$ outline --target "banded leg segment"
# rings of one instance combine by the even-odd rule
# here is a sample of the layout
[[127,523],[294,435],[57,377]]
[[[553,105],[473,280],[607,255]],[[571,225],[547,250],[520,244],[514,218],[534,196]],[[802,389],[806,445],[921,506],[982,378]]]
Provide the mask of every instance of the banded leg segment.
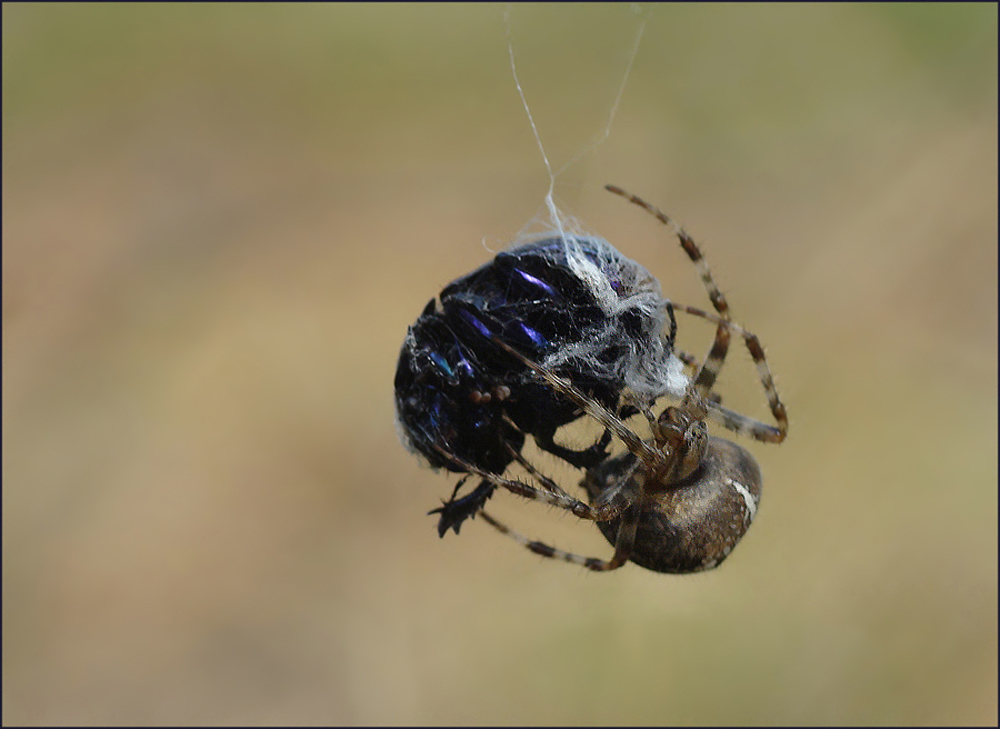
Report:
[[613,493],[609,499],[602,499],[600,503],[593,505],[588,504],[568,495],[561,489],[557,492],[537,488],[521,481],[488,472],[436,445],[435,449],[444,457],[456,464],[464,471],[476,475],[494,485],[508,490],[518,495],[569,511],[579,518],[595,521],[608,521],[616,518],[628,507],[628,503],[620,495],[620,490]]
[[645,210],[671,229],[678,238],[682,247],[695,266],[703,282],[714,307],[722,318],[728,318],[729,314],[728,304],[721,290],[715,282],[707,263],[693,238],[678,224],[671,218],[653,205],[617,186],[611,184],[604,186],[606,190],[622,197]]
[[[690,235],[670,217],[648,202],[614,185],[607,185],[606,190],[625,198],[648,212],[673,231],[698,271],[717,315],[712,315],[700,309],[671,302],[674,309],[704,318],[717,324],[716,337],[711,349],[695,378],[695,385],[698,395],[704,399],[712,419],[729,429],[760,441],[779,443],[786,438],[788,427],[787,413],[780,399],[758,337],[732,322],[728,303],[712,276],[706,260]],[[730,330],[742,335],[754,362],[777,428],[723,407],[709,394],[721,370],[728,351]]]
[[717,324],[722,328],[733,331],[742,337],[754,363],[768,402],[769,408],[778,427],[772,426],[728,409],[715,402],[709,401],[705,402],[711,418],[728,429],[763,442],[780,443],[785,439],[788,429],[787,413],[784,405],[781,401],[762,346],[757,336],[730,320],[724,320],[715,315],[695,307],[674,303],[675,309],[700,317]]
[[[624,198],[645,210],[663,224],[670,228],[677,237],[682,247],[697,270],[709,297],[720,318],[728,321],[730,317],[728,301],[714,280],[706,260],[692,237],[675,221],[656,207],[644,200],[614,185],[606,185],[605,189]],[[714,385],[725,359],[728,350],[729,340],[728,334],[721,326],[717,328],[715,341],[702,367],[695,376],[695,385],[698,395],[706,397]]]
[[615,553],[609,561],[594,557],[586,557],[559,549],[539,541],[529,539],[493,517],[484,510],[479,512],[482,519],[499,531],[535,554],[581,566],[593,571],[603,572],[618,569],[626,563],[631,552],[638,520],[638,510],[634,506],[625,512],[616,542]]
[[[510,528],[490,515],[483,509],[479,513],[485,521],[496,529],[536,554],[582,566],[593,571],[610,571],[623,566],[628,560],[632,552],[643,500],[643,487],[641,481],[637,482],[632,479],[640,463],[637,458],[633,464],[620,475],[615,484],[604,490],[596,501],[595,506],[608,503],[620,496],[623,504],[615,545],[615,552],[610,560],[582,556],[556,548],[536,540],[531,540]],[[532,468],[531,473],[539,478],[545,478]],[[624,493],[625,486],[631,486],[630,493]]]

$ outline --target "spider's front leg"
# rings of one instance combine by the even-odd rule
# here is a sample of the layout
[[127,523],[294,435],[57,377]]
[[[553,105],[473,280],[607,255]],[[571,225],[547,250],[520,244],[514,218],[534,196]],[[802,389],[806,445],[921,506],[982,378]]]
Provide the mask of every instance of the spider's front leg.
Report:
[[[729,306],[727,300],[715,281],[707,262],[693,238],[678,224],[655,206],[615,185],[606,185],[605,189],[624,198],[648,212],[660,222],[670,228],[677,237],[683,249],[696,268],[719,319],[723,321],[730,321]],[[728,351],[729,339],[728,331],[724,331],[724,327],[720,322],[712,348],[696,375],[695,382],[699,395],[707,398],[722,368]]]
[[730,430],[762,442],[781,443],[788,434],[788,419],[786,409],[780,398],[762,346],[757,336],[730,320],[723,320],[717,316],[694,307],[674,304],[675,308],[686,313],[706,319],[734,332],[742,337],[754,363],[772,415],[775,419],[776,427],[720,406],[718,401],[708,398],[709,417]]

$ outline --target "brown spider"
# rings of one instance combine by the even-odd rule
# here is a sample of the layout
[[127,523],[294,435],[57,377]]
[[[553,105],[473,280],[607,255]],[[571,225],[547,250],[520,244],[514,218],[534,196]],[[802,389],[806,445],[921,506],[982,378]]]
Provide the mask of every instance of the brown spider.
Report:
[[[601,571],[615,570],[629,560],[652,571],[682,574],[710,569],[721,563],[751,525],[761,494],[761,472],[751,455],[736,443],[707,435],[706,420],[712,420],[741,435],[763,442],[780,443],[785,439],[789,424],[758,338],[730,319],[728,304],[693,239],[668,216],[641,199],[609,184],[606,189],[643,208],[673,230],[701,277],[716,314],[667,301],[663,304],[716,323],[714,343],[701,366],[692,356],[677,355],[696,370],[677,405],[668,406],[657,416],[652,412],[651,404],[624,392],[620,409],[644,414],[653,436],[645,441],[619,417],[564,378],[530,360],[497,336],[492,341],[522,362],[542,380],[619,439],[628,451],[588,468],[581,484],[591,500],[589,504],[570,496],[551,479],[540,473],[517,449],[505,444],[512,456],[542,487],[488,472],[436,446],[441,455],[466,472],[519,495],[570,511],[579,518],[595,521],[615,550],[610,560],[579,556],[522,536],[481,509],[479,513],[489,524],[535,553]],[[776,427],[724,408],[712,388],[725,361],[732,332],[742,337],[757,369]]]

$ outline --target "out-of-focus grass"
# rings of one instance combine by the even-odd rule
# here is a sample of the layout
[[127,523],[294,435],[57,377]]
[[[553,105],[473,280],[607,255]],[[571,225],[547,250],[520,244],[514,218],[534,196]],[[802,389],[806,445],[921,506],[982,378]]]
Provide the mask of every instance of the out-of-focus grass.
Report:
[[[704,305],[696,274],[656,222],[599,189],[606,181],[623,185],[670,211],[704,246],[737,318],[762,336],[793,422],[786,444],[751,446],[767,478],[759,521],[727,564],[710,574],[670,578],[633,567],[595,576],[527,554],[477,522],[440,541],[426,512],[454,483],[421,467],[396,441],[390,392],[396,356],[407,326],[439,287],[503,247],[540,208],[548,180],[511,79],[499,6],[339,6],[5,5],[3,9],[3,602],[5,723],[997,723],[997,15],[992,5],[671,6],[654,10],[609,140],[561,176],[556,191],[566,208],[657,274],[671,298]],[[523,85],[555,167],[565,164],[603,129],[638,23],[627,7],[514,6],[510,31]],[[523,531],[589,554],[610,553],[592,526],[500,493],[495,509]],[[747,355],[738,353],[720,386],[728,404],[766,415]],[[702,352],[711,331],[683,319],[684,346]]]

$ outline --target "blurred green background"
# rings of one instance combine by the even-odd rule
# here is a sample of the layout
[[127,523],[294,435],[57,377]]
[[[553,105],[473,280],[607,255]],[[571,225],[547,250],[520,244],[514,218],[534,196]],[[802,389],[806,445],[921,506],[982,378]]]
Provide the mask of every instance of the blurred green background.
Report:
[[[540,210],[549,181],[511,77],[502,5],[3,5],[3,719],[5,723],[632,724],[997,724],[997,10],[995,5],[654,6],[609,138],[593,146],[606,124],[640,20],[628,6],[513,6],[509,32],[523,86],[554,167],[572,163],[555,186],[561,206],[657,274],[671,299],[707,306],[696,272],[657,221],[600,188],[612,181],[663,207],[701,242],[737,318],[762,337],[792,422],[781,447],[749,443],[767,479],[757,525],[718,571],[678,578],[631,566],[602,576],[534,556],[477,521],[440,540],[426,512],[449,493],[456,479],[432,472],[399,445],[393,423],[392,378],[405,329],[440,287],[507,246]],[[499,493],[493,509],[524,532],[585,554],[611,555],[593,524]],[[719,389],[729,404],[763,418],[767,411],[748,356],[735,350]],[[712,330],[696,320],[680,320],[682,345],[704,353]]]

